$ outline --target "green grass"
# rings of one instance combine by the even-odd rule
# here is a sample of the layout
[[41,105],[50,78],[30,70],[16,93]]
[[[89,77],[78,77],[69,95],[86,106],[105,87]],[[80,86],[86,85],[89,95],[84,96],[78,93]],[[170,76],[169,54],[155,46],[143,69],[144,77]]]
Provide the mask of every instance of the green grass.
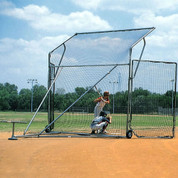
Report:
[[[61,128],[65,131],[79,130],[90,129],[90,124],[93,119],[93,114],[76,114],[66,113],[60,118],[55,122],[55,130],[61,131]],[[139,127],[143,127],[148,128],[153,126],[157,127],[172,126],[172,117],[167,116],[143,115],[133,115],[132,124],[132,126]],[[4,120],[9,121],[24,121],[28,123],[26,124],[18,124],[20,123],[15,124],[15,131],[25,132],[24,131],[32,118],[34,113],[26,112],[0,112],[0,121]],[[47,113],[45,112],[39,112],[31,125],[29,129],[30,132],[39,132],[43,129],[44,129],[47,124]],[[125,129],[126,127],[126,120],[127,116],[124,114],[112,114],[112,124],[108,127],[111,129],[121,129]],[[11,132],[12,128],[12,123],[4,123],[0,122],[0,132]],[[56,113],[56,117],[61,113]]]
[[165,126],[172,127],[173,123],[173,117],[171,116],[163,116],[155,115],[157,116],[153,115],[147,115],[143,116],[139,115],[133,115],[132,120],[132,126],[141,127],[147,126],[154,127],[160,127]]
[[[23,121],[27,122],[27,124],[23,124],[17,123],[15,125],[15,131],[21,131],[23,132],[26,128],[28,124],[32,118],[34,114],[35,113],[25,112],[0,112],[0,121],[4,121],[2,120],[9,121]],[[38,113],[33,123],[30,127],[29,130],[38,131],[42,130],[47,124],[47,113],[39,112],[41,113]],[[0,132],[8,132],[12,130],[12,123],[4,123],[0,122]]]

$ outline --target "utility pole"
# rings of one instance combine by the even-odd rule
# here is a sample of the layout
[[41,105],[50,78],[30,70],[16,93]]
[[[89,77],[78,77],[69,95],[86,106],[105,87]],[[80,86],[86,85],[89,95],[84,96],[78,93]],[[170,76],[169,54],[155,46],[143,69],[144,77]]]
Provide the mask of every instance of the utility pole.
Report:
[[33,85],[34,83],[38,83],[37,80],[38,79],[29,79],[28,78],[27,83],[31,83],[31,112],[33,112]]

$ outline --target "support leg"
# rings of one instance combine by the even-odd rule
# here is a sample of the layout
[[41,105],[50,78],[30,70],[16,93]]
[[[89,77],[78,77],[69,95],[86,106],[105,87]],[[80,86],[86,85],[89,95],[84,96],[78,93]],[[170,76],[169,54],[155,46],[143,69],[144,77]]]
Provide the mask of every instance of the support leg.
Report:
[[9,140],[18,140],[14,135],[15,123],[16,122],[13,122],[12,133],[12,137],[10,138],[7,139]]

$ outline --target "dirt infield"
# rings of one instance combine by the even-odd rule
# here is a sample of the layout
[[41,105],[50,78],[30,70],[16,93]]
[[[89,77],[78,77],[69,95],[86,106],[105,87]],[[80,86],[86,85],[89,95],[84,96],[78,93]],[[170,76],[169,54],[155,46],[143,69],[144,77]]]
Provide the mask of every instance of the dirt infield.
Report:
[[49,177],[60,178],[89,178],[93,177],[102,178],[109,178],[114,177],[118,178],[127,177],[134,178],[134,177],[154,178],[152,177],[161,178],[174,178],[178,177],[178,132],[176,132],[176,137],[173,139],[139,139],[135,138],[129,139],[111,139],[89,138],[20,138],[16,141],[11,141],[7,138],[11,136],[11,132],[7,133],[2,132],[0,135],[0,178],[13,177],[21,178],[22,177],[45,178]]

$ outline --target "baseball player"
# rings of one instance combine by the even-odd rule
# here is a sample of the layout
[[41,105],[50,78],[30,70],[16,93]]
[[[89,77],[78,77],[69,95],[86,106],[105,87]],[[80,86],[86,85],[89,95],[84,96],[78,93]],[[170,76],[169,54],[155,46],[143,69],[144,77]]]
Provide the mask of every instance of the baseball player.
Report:
[[95,117],[99,116],[100,112],[104,110],[103,109],[105,105],[105,104],[109,104],[110,103],[109,98],[109,92],[107,91],[104,92],[104,97],[100,96],[100,97],[94,100],[94,102],[96,102],[97,103],[94,109],[94,117]]
[[95,118],[92,122],[90,128],[91,126],[92,131],[91,134],[95,134],[95,130],[96,131],[99,133],[107,133],[106,130],[106,129],[109,123],[110,125],[111,123],[111,119],[112,119],[111,117],[107,117],[107,114],[105,112],[101,111],[100,116],[95,117]]

